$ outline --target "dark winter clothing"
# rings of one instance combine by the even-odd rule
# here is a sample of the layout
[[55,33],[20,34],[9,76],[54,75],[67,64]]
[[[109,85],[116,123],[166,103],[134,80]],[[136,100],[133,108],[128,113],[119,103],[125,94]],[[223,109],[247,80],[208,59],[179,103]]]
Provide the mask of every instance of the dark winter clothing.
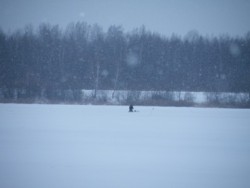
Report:
[[134,105],[130,105],[129,108],[129,112],[133,112],[134,107],[132,106]]

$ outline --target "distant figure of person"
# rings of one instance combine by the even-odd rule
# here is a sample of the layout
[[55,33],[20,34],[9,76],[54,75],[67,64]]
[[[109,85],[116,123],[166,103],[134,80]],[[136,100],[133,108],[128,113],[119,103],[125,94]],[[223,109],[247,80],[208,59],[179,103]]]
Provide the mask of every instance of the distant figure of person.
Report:
[[129,112],[133,112],[134,107],[133,107],[132,103],[129,107]]

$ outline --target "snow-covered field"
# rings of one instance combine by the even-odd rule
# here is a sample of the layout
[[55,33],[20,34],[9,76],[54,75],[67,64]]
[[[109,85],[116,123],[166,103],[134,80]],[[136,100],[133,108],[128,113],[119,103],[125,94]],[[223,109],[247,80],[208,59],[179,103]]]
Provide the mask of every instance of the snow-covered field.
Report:
[[134,107],[140,112],[128,113],[128,106],[97,106],[65,105],[34,105],[0,104],[0,188],[7,188],[250,188],[250,110],[242,109],[189,108],[147,107]]

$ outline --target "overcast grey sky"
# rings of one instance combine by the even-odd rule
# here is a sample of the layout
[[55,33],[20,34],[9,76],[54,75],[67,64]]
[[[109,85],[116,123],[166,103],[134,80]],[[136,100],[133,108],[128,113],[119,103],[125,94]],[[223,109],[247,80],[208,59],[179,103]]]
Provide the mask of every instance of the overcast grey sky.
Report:
[[145,24],[147,29],[169,36],[173,33],[184,36],[189,30],[195,30],[204,35],[218,35],[226,33],[233,36],[238,35],[242,36],[250,30],[250,0],[0,0],[0,27],[5,31],[14,30],[17,28],[22,28],[28,24],[32,24],[36,26],[42,22],[46,22],[54,24],[58,24],[63,27],[72,22],[81,21],[85,21],[91,24],[97,23],[106,29],[111,25],[122,25],[126,32]]

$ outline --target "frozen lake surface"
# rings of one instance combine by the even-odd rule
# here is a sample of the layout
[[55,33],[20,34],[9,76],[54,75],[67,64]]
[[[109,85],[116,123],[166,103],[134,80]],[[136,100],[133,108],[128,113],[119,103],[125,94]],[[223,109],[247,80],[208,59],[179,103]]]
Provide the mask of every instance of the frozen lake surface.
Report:
[[128,113],[128,106],[97,106],[65,105],[44,105],[0,104],[0,188],[7,188],[147,188],[250,188],[250,110],[240,109],[152,107],[134,107],[140,112]]

